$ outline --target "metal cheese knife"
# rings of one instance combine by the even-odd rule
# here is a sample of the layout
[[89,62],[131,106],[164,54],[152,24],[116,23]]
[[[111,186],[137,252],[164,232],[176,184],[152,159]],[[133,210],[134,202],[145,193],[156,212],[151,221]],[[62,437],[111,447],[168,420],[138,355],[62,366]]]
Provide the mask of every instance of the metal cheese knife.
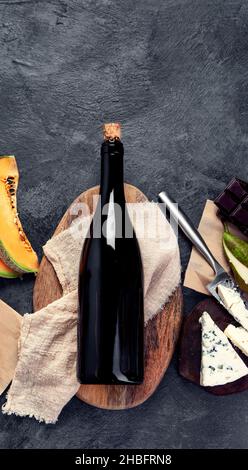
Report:
[[159,200],[161,210],[166,214],[166,208],[188,238],[205,259],[212,268],[215,273],[215,277],[213,281],[206,286],[209,292],[217,299],[220,304],[226,308],[221,299],[218,293],[218,286],[223,285],[232,289],[239,293],[242,298],[245,302],[247,308],[247,301],[243,298],[243,294],[233,279],[218,262],[212,254],[199,232],[189,219],[179,207],[177,203],[170,198],[166,192],[161,192],[158,196],[158,202]]

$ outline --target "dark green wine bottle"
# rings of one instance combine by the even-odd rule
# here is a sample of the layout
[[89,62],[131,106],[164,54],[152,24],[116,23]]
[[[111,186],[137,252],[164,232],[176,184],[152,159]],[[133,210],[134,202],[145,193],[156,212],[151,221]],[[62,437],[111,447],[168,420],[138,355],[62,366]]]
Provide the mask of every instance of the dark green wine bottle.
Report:
[[79,382],[83,384],[138,384],[143,381],[144,367],[144,318],[143,295],[143,273],[141,256],[138,242],[127,211],[124,191],[123,168],[123,145],[120,139],[120,128],[118,124],[105,125],[105,139],[101,148],[101,173],[100,198],[83,248],[80,262],[78,292],[79,296],[78,319],[78,347],[77,374]]

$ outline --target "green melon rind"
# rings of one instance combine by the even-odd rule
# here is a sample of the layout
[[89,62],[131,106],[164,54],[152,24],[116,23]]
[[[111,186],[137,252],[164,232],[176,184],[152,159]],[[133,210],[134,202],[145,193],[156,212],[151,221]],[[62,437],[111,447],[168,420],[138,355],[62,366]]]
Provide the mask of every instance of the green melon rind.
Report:
[[4,262],[12,269],[18,273],[20,274],[25,273],[37,273],[38,271],[39,270],[34,270],[27,268],[24,266],[18,263],[11,257],[5,248],[2,242],[0,240],[0,257],[2,260]]
[[0,270],[0,278],[4,278],[9,279],[20,277],[20,273],[15,272],[9,273],[11,272],[5,272]]

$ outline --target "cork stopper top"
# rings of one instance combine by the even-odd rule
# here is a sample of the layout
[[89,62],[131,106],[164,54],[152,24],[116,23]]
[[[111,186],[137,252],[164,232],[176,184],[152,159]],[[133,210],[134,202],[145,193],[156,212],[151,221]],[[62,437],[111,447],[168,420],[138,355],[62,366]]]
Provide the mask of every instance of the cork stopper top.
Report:
[[104,140],[120,140],[121,136],[121,127],[119,123],[108,123],[103,125],[103,130]]

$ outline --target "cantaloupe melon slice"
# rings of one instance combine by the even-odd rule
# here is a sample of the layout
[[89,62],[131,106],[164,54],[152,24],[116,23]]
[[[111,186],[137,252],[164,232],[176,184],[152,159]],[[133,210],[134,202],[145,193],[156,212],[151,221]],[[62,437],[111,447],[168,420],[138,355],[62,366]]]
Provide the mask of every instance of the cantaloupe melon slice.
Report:
[[3,278],[15,278],[19,276],[19,275],[21,275],[14,271],[1,260],[0,261],[0,277]]
[[17,204],[16,195],[19,179],[19,175],[16,161],[14,156],[2,156],[0,159],[0,258],[13,270],[19,273],[32,272],[37,272],[39,267],[37,255],[34,251],[23,230],[17,211]]

